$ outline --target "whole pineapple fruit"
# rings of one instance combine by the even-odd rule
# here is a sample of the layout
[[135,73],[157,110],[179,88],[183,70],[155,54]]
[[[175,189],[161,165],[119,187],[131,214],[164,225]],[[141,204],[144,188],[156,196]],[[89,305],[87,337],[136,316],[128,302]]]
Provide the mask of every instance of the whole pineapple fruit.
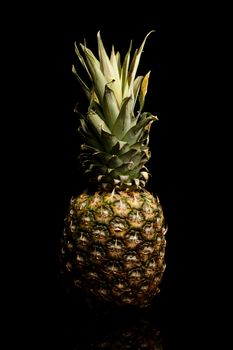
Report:
[[98,59],[85,44],[75,45],[75,52],[84,69],[88,74],[89,84],[82,79],[73,65],[73,71],[82,87],[89,102],[88,110],[84,115],[77,111],[80,117],[80,126],[78,130],[82,137],[83,141],[80,154],[80,161],[84,171],[84,175],[89,177],[90,188],[86,189],[82,194],[71,198],[69,208],[65,220],[64,233],[62,239],[62,263],[64,272],[69,278],[73,284],[98,300],[107,301],[114,305],[126,305],[144,307],[150,304],[151,300],[159,291],[159,285],[165,269],[165,241],[166,226],[162,208],[158,198],[144,189],[149,177],[149,172],[145,165],[150,158],[149,141],[149,135],[151,124],[158,118],[143,110],[150,72],[143,76],[135,76],[148,34],[130,60],[132,41],[122,63],[119,51],[115,53],[114,46],[109,57],[103,44],[99,31],[97,35],[98,51]]

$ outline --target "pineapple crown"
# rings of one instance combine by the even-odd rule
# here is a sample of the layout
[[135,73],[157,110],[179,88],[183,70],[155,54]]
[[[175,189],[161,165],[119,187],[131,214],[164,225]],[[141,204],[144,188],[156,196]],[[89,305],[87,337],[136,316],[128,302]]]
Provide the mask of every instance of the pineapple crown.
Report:
[[[111,55],[108,56],[101,38],[100,32],[97,33],[98,59],[87,46],[85,42],[78,47],[75,42],[75,53],[88,75],[89,79],[89,85],[85,83],[78,73],[73,64],[72,71],[75,75],[89,101],[89,106],[85,116],[75,108],[80,117],[80,126],[78,130],[84,141],[81,147],[80,161],[86,175],[90,177],[91,182],[97,182],[100,188],[105,190],[122,189],[127,190],[144,187],[149,177],[149,172],[145,165],[151,157],[148,145],[151,123],[158,118],[147,112],[142,112],[147,92],[150,71],[144,76],[136,76],[137,70],[146,40],[152,30],[145,37],[139,49],[136,50],[130,63],[130,57],[132,46],[131,42],[122,64],[120,53],[116,52],[112,45]],[[138,109],[135,113],[137,100]]]

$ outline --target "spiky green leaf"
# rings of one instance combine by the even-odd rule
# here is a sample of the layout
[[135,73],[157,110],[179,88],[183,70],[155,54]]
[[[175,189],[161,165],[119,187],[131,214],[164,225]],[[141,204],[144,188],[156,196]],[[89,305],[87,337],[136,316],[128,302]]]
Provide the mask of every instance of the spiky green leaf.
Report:
[[126,53],[123,64],[121,72],[121,76],[122,92],[122,99],[129,97],[129,87],[128,78],[128,74],[130,59],[130,54],[132,46],[132,40],[130,43],[130,46],[127,53]]
[[136,123],[134,116],[133,107],[133,102],[131,97],[129,97],[124,100],[122,107],[114,125],[112,131],[114,135],[116,135],[119,140],[122,140],[127,131],[135,125]]
[[102,130],[106,131],[107,133],[111,133],[111,132],[107,125],[104,121],[94,110],[90,109],[90,111],[89,109],[86,116],[86,120],[87,122],[95,133],[101,138],[101,134]]
[[77,80],[78,80],[88,99],[90,101],[91,96],[90,91],[90,89],[88,87],[80,77],[77,72],[74,65],[72,65],[72,71],[74,74]]
[[105,151],[111,153],[112,148],[115,146],[118,141],[118,140],[114,135],[103,130],[101,130],[101,133],[102,143]]
[[133,84],[138,67],[140,61],[141,55],[143,51],[144,46],[148,37],[154,30],[152,30],[146,35],[139,49],[135,51],[134,59],[133,60],[130,67],[129,72],[128,80],[129,82],[129,90],[133,89]]
[[108,82],[106,78],[102,72],[100,67],[100,63],[96,58],[92,52],[91,50],[90,50],[85,46],[81,44],[80,45],[83,51],[87,68],[92,78],[93,82],[93,86],[95,90],[97,96],[101,104],[104,95],[105,89],[105,87]]
[[154,117],[156,116],[150,115],[146,118],[140,119],[138,123],[129,130],[126,134],[123,139],[123,141],[127,140],[130,145],[132,145],[138,141],[143,134],[144,132],[144,128],[152,121],[154,121],[158,118]]
[[112,52],[112,60],[114,64],[114,66],[112,63],[107,54],[101,38],[100,31],[99,31],[97,35],[98,50],[100,63],[100,68],[106,79],[108,83],[112,82],[111,87],[114,93],[116,99],[118,103],[119,106],[120,104],[122,99],[121,84],[118,68],[114,59],[114,56]]
[[103,98],[102,107],[103,105],[103,112],[106,123],[109,127],[111,130],[118,116],[119,112],[119,108],[113,90],[108,87],[108,85],[106,85],[105,88],[105,92]]

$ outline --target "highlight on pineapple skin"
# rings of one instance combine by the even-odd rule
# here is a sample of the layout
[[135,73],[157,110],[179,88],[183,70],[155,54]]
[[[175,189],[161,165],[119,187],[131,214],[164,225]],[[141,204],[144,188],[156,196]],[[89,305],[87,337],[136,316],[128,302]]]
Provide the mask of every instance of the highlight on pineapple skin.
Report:
[[163,212],[159,199],[145,189],[149,176],[149,171],[145,165],[150,159],[149,139],[151,124],[159,118],[143,110],[148,87],[150,71],[143,76],[137,76],[137,71],[146,40],[151,32],[147,34],[140,46],[131,57],[132,41],[124,57],[112,47],[110,57],[106,52],[99,31],[97,37],[98,57],[84,44],[75,45],[75,52],[82,69],[86,72],[87,81],[84,81],[74,65],[72,69],[87,98],[89,105],[87,112],[83,114],[75,108],[80,120],[78,131],[82,138],[82,142],[79,157],[84,176],[89,179],[89,188],[80,195],[72,196],[65,220],[64,231],[61,241],[61,263],[63,272],[75,288],[81,289],[101,301],[106,301],[116,305],[131,305],[141,307],[148,306],[154,296],[160,291],[159,287],[165,268],[165,236],[167,229]]

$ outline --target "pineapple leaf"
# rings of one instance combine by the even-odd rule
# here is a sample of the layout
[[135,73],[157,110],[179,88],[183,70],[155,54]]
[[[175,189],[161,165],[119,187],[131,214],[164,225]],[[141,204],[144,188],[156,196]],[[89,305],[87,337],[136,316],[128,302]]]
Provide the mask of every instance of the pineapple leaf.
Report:
[[143,134],[144,132],[144,128],[152,121],[154,121],[158,119],[154,116],[148,113],[146,113],[150,115],[147,117],[141,118],[138,123],[129,130],[125,135],[122,140],[125,141],[126,141],[131,145],[132,145],[138,141]]
[[[129,151],[131,148],[128,142],[123,141],[120,142],[122,142],[123,146],[122,147],[119,151],[119,155],[121,155]],[[124,145],[123,143],[124,142]]]
[[[105,49],[100,35],[100,30],[97,35],[98,49],[99,56],[100,62],[100,68],[105,77],[107,82],[114,82],[112,86],[116,99],[120,105],[122,97],[121,89],[121,85],[118,68],[114,63],[114,67],[111,61],[108,56]],[[114,55],[112,53],[112,60],[114,59]]]
[[[120,75],[121,69],[119,56],[119,52],[118,51],[115,55],[115,50],[113,45],[112,47],[111,55],[110,57],[110,61],[114,70],[116,77],[117,80],[119,80],[119,84],[121,84]],[[121,95],[121,100],[122,98],[122,93]]]
[[95,173],[106,174],[108,173],[108,169],[105,165],[98,163],[95,162],[95,163],[90,164],[89,168],[88,169],[90,172]]
[[116,155],[117,155],[121,154],[121,150],[125,148],[123,147],[128,147],[128,151],[129,149],[127,142],[122,141],[118,140],[116,144],[113,147],[111,151],[111,154]]
[[90,91],[90,90],[80,77],[77,72],[74,65],[72,65],[72,71],[79,82],[87,97],[90,102],[90,97],[91,99],[90,94],[91,96]]
[[121,57],[120,52],[117,52],[115,56],[116,58],[118,68],[120,80],[121,80]]
[[120,140],[122,140],[126,132],[136,124],[136,121],[134,117],[133,110],[133,102],[131,97],[127,97],[129,98],[125,98],[124,103],[123,101],[122,107],[114,125],[112,131],[115,136]]
[[106,84],[105,88],[105,92],[103,98],[103,104],[102,102],[103,107],[103,111],[106,123],[109,127],[111,130],[118,116],[119,112],[119,108],[113,91]]
[[81,44],[80,45],[81,47],[85,56],[86,64],[88,70],[91,76],[93,81],[93,85],[95,89],[96,94],[101,104],[104,95],[105,89],[105,87],[108,82],[105,77],[101,70],[100,65],[100,63],[94,55],[91,50],[90,50],[85,46]]
[[122,165],[123,163],[122,159],[115,155],[112,155],[108,162],[109,163],[107,163],[110,168],[116,168]]
[[137,153],[136,156],[134,153],[134,155],[131,159],[133,163],[133,168],[137,166],[142,160],[142,155],[141,153]]
[[[135,106],[138,96],[141,86],[143,80],[143,76],[139,76],[135,79],[133,88],[134,104],[134,109],[135,107]],[[141,112],[141,109],[140,110]]]
[[80,134],[84,141],[85,142],[92,147],[96,148],[98,150],[102,150],[103,148],[101,144],[97,139],[98,138],[93,137],[93,135],[88,132],[87,132],[83,129],[82,120],[80,121],[81,125],[78,129],[79,134]]
[[128,79],[129,85],[130,92],[133,87],[133,83],[135,79],[135,77],[138,67],[140,61],[141,55],[143,51],[144,46],[148,37],[154,30],[153,30],[149,32],[144,39],[139,49],[135,51],[134,57],[131,63],[131,65],[129,71]]
[[121,155],[120,158],[123,162],[131,161],[133,158],[134,160],[134,158],[137,153],[141,154],[141,153],[134,149],[130,149],[129,151]]
[[79,59],[79,60],[86,71],[91,81],[91,78],[92,80],[91,75],[85,62],[84,58],[81,54],[78,48],[76,42],[75,44],[75,52],[77,56]]
[[131,167],[132,167],[132,162],[129,162],[125,163],[118,167],[112,170],[110,174],[113,178],[116,178],[121,175],[128,175]]
[[112,155],[110,155],[110,154],[106,152],[99,151],[94,153],[93,152],[93,157],[95,157],[101,162],[99,163],[105,164],[109,162],[109,161],[112,157]]
[[92,110],[96,112],[102,120],[105,120],[101,106],[95,99],[94,96],[93,97],[90,101],[89,109],[88,110],[92,109]]
[[140,172],[143,166],[147,161],[148,163],[148,160],[143,160],[134,167],[132,168],[134,169],[130,170],[129,174],[131,178],[139,177],[138,176],[138,175]]
[[108,127],[104,121],[104,120],[100,118],[100,117],[93,109],[89,109],[86,116],[86,120],[91,127],[92,127],[93,131],[97,133],[100,138],[101,136],[101,131],[103,130],[109,133],[111,133],[110,129]]
[[82,144],[81,146],[81,150],[86,154],[88,153],[93,154],[97,152],[99,152],[101,151],[97,148],[93,146],[90,146],[86,144]]
[[107,54],[104,46],[100,35],[100,31],[98,31],[97,35],[98,51],[100,63],[100,68],[106,79],[110,81],[113,79],[115,79],[115,72],[113,68],[109,58]]
[[145,101],[145,97],[147,93],[147,91],[148,83],[150,75],[150,70],[143,79],[142,81],[140,93],[139,98],[140,108],[140,112],[141,112],[144,106]]
[[103,146],[106,152],[111,153],[112,148],[115,146],[118,141],[118,139],[112,134],[107,132],[102,129],[101,132],[101,137]]
[[132,40],[130,43],[130,46],[126,55],[124,59],[124,60],[121,72],[121,76],[122,90],[122,99],[129,97],[128,92],[129,91],[128,86],[129,88],[128,81],[128,72],[130,60],[130,54],[132,46]]

